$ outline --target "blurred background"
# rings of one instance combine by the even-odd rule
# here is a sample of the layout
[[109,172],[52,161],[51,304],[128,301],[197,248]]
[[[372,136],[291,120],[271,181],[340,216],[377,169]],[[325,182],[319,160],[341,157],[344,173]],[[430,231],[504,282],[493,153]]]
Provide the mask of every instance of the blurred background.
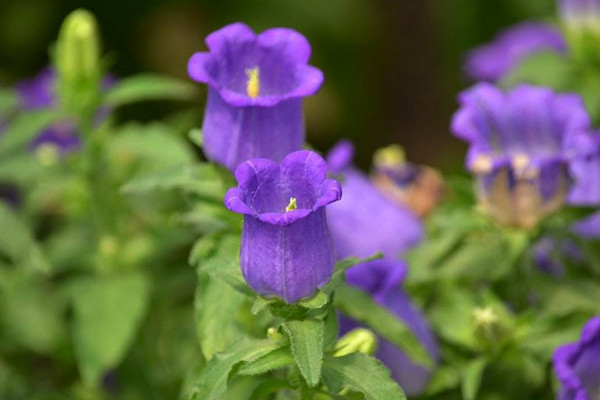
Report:
[[[142,72],[157,72],[187,79],[186,64],[192,52],[206,49],[202,40],[209,33],[230,22],[243,21],[258,31],[277,26],[291,27],[303,33],[311,42],[314,51],[311,63],[325,71],[326,82],[320,93],[306,101],[308,139],[317,149],[326,150],[340,137],[350,138],[358,145],[357,162],[368,168],[372,152],[377,148],[396,141],[404,146],[411,160],[440,167],[447,173],[462,170],[464,147],[448,133],[449,120],[456,107],[455,98],[459,90],[470,84],[461,72],[462,59],[469,48],[491,39],[499,29],[528,18],[546,18],[554,13],[554,0],[185,0],[111,0],[89,1],[53,0],[0,0],[0,85],[8,85],[37,73],[48,61],[48,48],[55,39],[62,19],[75,8],[85,7],[98,17],[111,70],[117,77]],[[134,109],[126,110],[128,117],[149,120],[156,117],[152,109]]]

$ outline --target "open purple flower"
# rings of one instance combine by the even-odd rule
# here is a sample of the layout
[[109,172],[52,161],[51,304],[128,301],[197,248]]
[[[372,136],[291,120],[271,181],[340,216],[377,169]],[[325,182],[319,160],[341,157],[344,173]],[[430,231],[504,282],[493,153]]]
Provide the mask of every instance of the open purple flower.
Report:
[[[387,259],[382,259],[359,265],[352,268],[347,272],[347,282],[371,294],[377,302],[394,314],[406,324],[421,342],[434,360],[439,359],[439,352],[436,340],[427,321],[400,286],[407,272],[406,263]],[[392,376],[409,396],[417,395],[423,391],[432,375],[432,371],[422,366],[413,363],[411,359],[394,345],[383,338],[378,336],[378,349],[375,356],[385,364],[391,372]],[[340,320],[340,330],[342,335],[351,330],[360,326],[356,321],[342,316]]]
[[554,368],[559,380],[561,384],[561,390],[557,399],[560,400],[597,400],[600,396],[600,315],[589,321],[584,328],[579,342],[562,346],[555,351],[554,358]]
[[559,11],[561,18],[568,28],[577,31],[583,30],[600,31],[600,0],[558,0]]
[[189,74],[194,80],[208,84],[209,88],[208,98],[203,125],[204,149],[207,157],[233,170],[242,162],[252,158],[266,158],[279,161],[287,154],[302,148],[305,136],[302,107],[302,98],[316,93],[323,82],[323,75],[321,71],[307,64],[310,57],[311,48],[306,38],[294,30],[282,28],[269,29],[257,36],[246,24],[236,23],[227,26],[209,35],[205,40],[210,51],[193,54],[188,65]]
[[[343,200],[329,207],[328,214],[330,227],[340,259],[350,256],[367,257],[381,251],[385,258],[357,265],[349,269],[346,274],[348,283],[361,289],[368,293],[379,303],[403,320],[423,343],[434,359],[438,358],[437,344],[427,322],[399,286],[407,273],[406,264],[399,259],[402,253],[420,242],[423,236],[423,227],[416,215],[403,205],[389,200],[369,181],[368,177],[351,165],[354,149],[350,142],[342,141],[328,154],[328,161],[331,173],[340,177],[344,194]],[[415,364],[403,353],[392,344],[380,337],[378,351],[376,355],[391,371],[392,375],[410,396],[422,391],[432,374],[431,370]],[[359,323],[343,316],[340,320],[342,334],[357,327]]]
[[481,83],[460,94],[459,99],[461,107],[453,117],[452,128],[455,135],[470,144],[466,165],[469,170],[477,176],[481,206],[501,224],[525,227],[532,227],[543,217],[561,207],[565,201],[571,187],[571,177],[568,163],[583,151],[582,144],[589,135],[591,122],[581,98],[573,94],[557,94],[549,89],[522,85],[507,93],[489,84]]
[[226,208],[244,215],[240,262],[244,277],[251,288],[264,296],[277,296],[290,303],[311,295],[320,287],[326,284],[332,276],[335,260],[335,249],[327,224],[325,206],[341,198],[341,188],[338,182],[327,178],[327,163],[317,154],[310,151],[298,151],[285,156],[280,165],[268,159],[253,159],[240,164],[234,173],[239,187],[230,189],[225,196]]
[[500,32],[492,42],[476,48],[469,53],[465,65],[465,73],[474,80],[481,80],[495,82],[501,79],[528,57],[540,52],[548,51],[562,53],[567,52],[567,45],[561,34],[552,26],[545,24],[533,22],[524,22]]

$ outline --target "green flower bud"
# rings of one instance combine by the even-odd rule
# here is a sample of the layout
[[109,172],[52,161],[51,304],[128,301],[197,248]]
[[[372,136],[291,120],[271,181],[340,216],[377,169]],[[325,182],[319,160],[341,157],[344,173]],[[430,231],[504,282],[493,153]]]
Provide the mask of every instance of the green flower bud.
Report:
[[377,347],[377,338],[373,332],[364,328],[359,328],[352,330],[339,339],[336,344],[333,355],[335,357],[339,357],[356,352],[360,352],[366,354],[371,355],[375,354]]
[[492,307],[487,307],[483,308],[478,308],[474,309],[472,314],[473,318],[473,326],[475,337],[486,347],[493,347],[507,337],[508,330],[506,325],[498,311]]
[[73,81],[96,79],[99,77],[100,53],[100,49],[97,23],[94,16],[90,12],[81,9],[73,12],[67,16],[60,30],[56,51],[56,66],[61,79]]
[[100,43],[96,19],[90,12],[81,9],[73,12],[67,16],[61,27],[55,50],[55,66],[58,73],[58,88],[61,101],[66,110],[77,115],[91,114],[95,108],[99,97],[102,72],[100,57]]

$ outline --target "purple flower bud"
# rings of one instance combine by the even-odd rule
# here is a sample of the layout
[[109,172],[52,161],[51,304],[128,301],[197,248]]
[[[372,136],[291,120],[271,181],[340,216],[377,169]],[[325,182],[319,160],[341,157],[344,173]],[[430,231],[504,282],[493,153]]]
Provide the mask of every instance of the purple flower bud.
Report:
[[600,396],[600,315],[589,321],[584,328],[579,342],[562,346],[557,349],[554,354],[554,368],[559,380],[561,384],[561,390],[557,399],[562,400],[597,400]]
[[596,212],[596,213],[589,217],[572,225],[572,231],[581,236],[587,238],[592,238],[596,239],[600,238],[600,212]]
[[565,40],[559,32],[550,25],[532,22],[524,22],[500,32],[492,42],[476,48],[468,54],[464,69],[467,75],[473,79],[494,82],[501,80],[504,76],[516,67],[526,58],[540,52],[548,51],[560,53],[566,53],[567,48]]
[[302,98],[316,93],[323,82],[323,75],[321,71],[307,64],[311,53],[310,45],[305,37],[293,30],[282,28],[269,29],[257,36],[246,24],[237,23],[227,26],[209,35],[205,40],[210,51],[193,54],[188,65],[189,75],[195,80],[209,85],[208,100],[203,124],[204,148],[207,157],[233,170],[243,161],[254,158],[266,158],[279,161],[289,153],[302,148],[305,136],[302,107]]
[[453,117],[452,128],[455,135],[470,144],[466,165],[469,170],[477,175],[481,207],[501,224],[524,227],[532,227],[542,218],[560,208],[564,203],[571,187],[570,161],[582,152],[581,146],[582,138],[589,136],[591,121],[581,98],[574,94],[557,94],[549,89],[522,85],[506,94],[491,84],[481,83],[459,95],[461,107]]
[[332,276],[335,260],[334,244],[328,228],[325,207],[341,198],[341,188],[338,182],[327,178],[327,163],[317,154],[310,151],[298,151],[285,156],[280,165],[268,159],[253,159],[240,164],[235,171],[238,187],[230,189],[225,196],[226,208],[244,215],[240,261],[243,274],[250,288],[264,296],[278,296],[290,304],[311,295],[320,287],[326,284]]

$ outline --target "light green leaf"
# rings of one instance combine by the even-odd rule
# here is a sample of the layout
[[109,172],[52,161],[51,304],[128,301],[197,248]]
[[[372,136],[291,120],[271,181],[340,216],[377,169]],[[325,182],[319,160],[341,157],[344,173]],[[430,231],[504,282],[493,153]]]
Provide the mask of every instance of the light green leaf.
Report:
[[150,288],[150,283],[145,275],[138,273],[129,275],[109,276],[102,276],[83,279],[74,283],[72,290],[72,297],[75,313],[73,330],[76,354],[79,368],[84,381],[91,385],[99,384],[104,372],[108,369],[116,367],[124,356],[135,337],[138,328],[147,310]]
[[249,362],[243,364],[238,371],[238,374],[243,375],[260,375],[276,369],[293,365],[295,361],[294,358],[287,347],[282,347],[259,358],[253,361]]
[[305,308],[312,309],[319,309],[325,306],[329,301],[329,296],[321,291],[319,290],[316,294],[311,297],[307,299],[301,300],[298,304]]
[[390,372],[376,359],[361,353],[353,353],[351,354],[337,358],[326,356],[323,363],[323,381],[330,391],[336,393],[345,388],[364,394],[366,400],[405,400],[406,397],[403,391],[390,376]]
[[0,254],[3,254],[14,262],[45,274],[50,273],[51,267],[44,257],[30,230],[6,204],[0,202]]
[[0,157],[0,181],[8,182],[26,187],[33,184],[36,178],[46,169],[33,154],[35,153],[27,152],[22,152]]
[[9,338],[11,343],[16,343],[39,354],[51,354],[56,348],[60,340],[65,337],[64,320],[67,302],[56,287],[51,287],[41,276],[26,276],[22,270],[14,269],[12,273],[3,275],[0,284],[0,322],[5,338]]
[[298,320],[288,321],[283,324],[283,327],[290,339],[292,353],[294,357],[302,375],[310,387],[316,386],[320,379],[324,348],[324,323],[320,320],[307,319],[305,320]]
[[244,339],[238,341],[226,352],[216,354],[205,367],[196,379],[189,394],[188,399],[193,400],[220,400],[226,391],[229,378],[232,371],[236,366],[243,362],[251,362],[281,347],[267,340],[256,340]]
[[348,316],[371,327],[375,332],[392,343],[400,349],[414,362],[423,366],[431,368],[434,364],[429,354],[411,330],[402,321],[389,311],[378,304],[367,294],[361,290],[346,286],[341,286],[336,291],[334,299],[335,306]]
[[197,91],[194,85],[185,81],[164,76],[157,75],[145,74],[123,79],[118,82],[115,86],[106,93],[103,103],[112,107],[117,107],[142,101],[153,100],[189,100],[193,98]]
[[19,101],[17,95],[14,90],[1,88],[0,91],[0,116],[3,116],[15,110],[18,105]]
[[60,120],[61,116],[56,110],[42,110],[40,111],[34,111],[19,113],[7,126],[2,135],[2,140],[0,144],[0,155],[5,155],[18,150],[24,150],[31,140],[45,128]]
[[565,89],[569,83],[569,79],[572,74],[572,66],[569,61],[569,58],[561,54],[554,52],[541,52],[525,59],[502,80],[501,85],[506,88],[510,88],[522,83],[527,83],[549,87],[559,90]]
[[181,165],[163,169],[159,171],[142,175],[127,183],[122,189],[126,193],[138,193],[136,194],[150,193],[154,191],[163,191],[180,190],[194,194],[200,197],[222,203],[227,188],[226,187],[216,167],[212,164],[205,163],[196,165]]
[[201,129],[193,129],[189,132],[188,136],[191,141],[197,146],[201,148],[203,147],[203,133]]
[[466,367],[463,374],[462,383],[461,387],[463,400],[476,400],[479,390],[485,368],[488,362],[488,359],[482,357],[470,362]]
[[429,314],[429,318],[437,334],[448,341],[470,349],[478,349],[478,344],[474,335],[473,316],[473,310],[479,306],[472,292],[464,290],[462,287],[449,287],[437,292],[436,300]]
[[196,328],[199,341],[204,356],[209,359],[216,353],[227,349],[236,339],[242,335],[242,331],[236,321],[235,316],[243,302],[244,296],[236,291],[225,283],[203,273],[199,278],[195,299],[195,310]]
[[111,137],[107,154],[114,159],[111,165],[122,165],[127,168],[132,164],[143,163],[147,170],[160,170],[175,166],[190,165],[195,159],[195,155],[182,136],[167,125],[160,123],[143,124],[137,123],[131,123],[124,126]]

